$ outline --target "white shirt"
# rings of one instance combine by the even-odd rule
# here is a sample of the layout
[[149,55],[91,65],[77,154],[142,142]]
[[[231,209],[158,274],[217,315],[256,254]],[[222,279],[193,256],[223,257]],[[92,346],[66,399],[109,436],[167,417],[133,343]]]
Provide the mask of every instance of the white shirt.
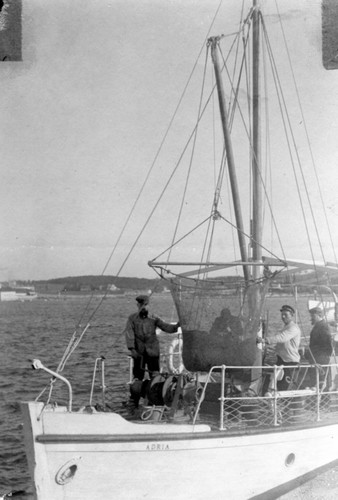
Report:
[[285,363],[290,362],[299,362],[300,356],[298,351],[300,343],[301,337],[301,333],[300,328],[293,321],[289,321],[291,322],[285,325],[281,332],[270,339],[271,342],[276,343],[276,353]]

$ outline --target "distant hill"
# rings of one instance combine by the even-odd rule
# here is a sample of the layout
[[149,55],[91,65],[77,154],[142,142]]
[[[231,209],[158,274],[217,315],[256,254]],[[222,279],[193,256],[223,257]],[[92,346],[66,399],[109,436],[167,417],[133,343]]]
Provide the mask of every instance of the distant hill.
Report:
[[77,290],[87,286],[93,290],[106,289],[107,287],[112,285],[121,291],[132,290],[146,290],[150,289],[159,292],[163,291],[165,284],[164,280],[156,279],[151,279],[131,277],[102,276],[88,275],[83,276],[67,277],[46,280],[33,281],[34,285],[52,284],[57,285],[64,285],[69,290]]
[[[112,293],[123,293],[129,291],[145,291],[161,292],[168,287],[168,283],[164,280],[158,278],[154,279],[150,279],[133,277],[120,277],[104,275],[85,275],[81,276],[69,276],[46,280],[24,281],[18,280],[15,284],[24,286],[28,285],[35,286],[38,292],[49,291],[59,292],[66,291],[72,291],[76,292],[85,291],[103,291],[108,290]],[[285,292],[287,288],[290,292],[292,288],[297,282],[298,292],[311,292],[315,287],[318,291],[322,284],[327,284],[327,277],[325,272],[320,280],[315,277],[313,273],[298,273],[297,278],[294,274],[279,276],[275,277],[271,283],[271,291],[277,291]],[[338,278],[332,276],[330,280],[332,289],[337,293],[338,291]],[[226,283],[230,284],[239,278],[235,276],[225,276],[221,278]]]

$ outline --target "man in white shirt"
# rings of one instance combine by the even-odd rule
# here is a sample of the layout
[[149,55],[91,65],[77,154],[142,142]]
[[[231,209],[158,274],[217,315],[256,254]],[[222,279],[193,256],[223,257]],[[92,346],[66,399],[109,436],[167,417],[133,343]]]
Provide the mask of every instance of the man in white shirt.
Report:
[[[267,344],[276,344],[277,365],[285,365],[289,366],[298,365],[300,360],[299,348],[301,337],[301,332],[299,327],[294,321],[295,310],[290,305],[283,305],[280,310],[281,314],[281,318],[284,324],[284,326],[280,333],[278,333],[265,340]],[[287,390],[292,380],[292,376],[293,368],[284,368],[284,378],[278,382],[277,385],[278,390]]]

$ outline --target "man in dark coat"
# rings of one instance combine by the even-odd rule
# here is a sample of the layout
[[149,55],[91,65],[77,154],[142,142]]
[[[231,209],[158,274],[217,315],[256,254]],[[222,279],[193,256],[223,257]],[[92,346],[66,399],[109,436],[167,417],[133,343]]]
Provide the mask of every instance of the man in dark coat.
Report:
[[153,373],[159,372],[160,368],[159,360],[160,354],[159,342],[156,333],[156,327],[167,333],[174,333],[178,331],[179,323],[173,324],[166,323],[161,319],[154,315],[150,315],[148,310],[149,298],[147,295],[139,295],[136,299],[138,310],[139,311],[129,316],[124,332],[127,346],[134,361],[133,373],[133,377],[142,381],[144,377],[146,364],[151,377]]
[[[329,326],[325,319],[323,317],[323,310],[317,306],[309,310],[309,311],[313,327],[310,333],[309,352],[307,356],[308,361],[312,364],[326,365],[330,363],[330,359],[332,352],[332,338]],[[325,386],[329,388],[331,381],[330,371],[325,368],[319,371],[319,378],[321,383],[324,383],[326,378]],[[311,380],[312,386],[316,386],[316,369],[311,370]]]

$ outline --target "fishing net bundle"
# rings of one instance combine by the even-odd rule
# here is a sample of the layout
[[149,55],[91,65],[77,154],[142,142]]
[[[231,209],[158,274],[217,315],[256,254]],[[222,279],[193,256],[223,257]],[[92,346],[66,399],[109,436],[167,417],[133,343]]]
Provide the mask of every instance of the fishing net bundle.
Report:
[[175,277],[170,280],[171,292],[174,300],[182,328],[183,340],[183,360],[185,368],[190,371],[209,371],[211,367],[224,364],[230,366],[252,366],[257,356],[257,347],[256,340],[261,328],[261,313],[267,286],[262,283],[253,283],[245,287],[233,286],[217,280],[195,280],[179,277]]

